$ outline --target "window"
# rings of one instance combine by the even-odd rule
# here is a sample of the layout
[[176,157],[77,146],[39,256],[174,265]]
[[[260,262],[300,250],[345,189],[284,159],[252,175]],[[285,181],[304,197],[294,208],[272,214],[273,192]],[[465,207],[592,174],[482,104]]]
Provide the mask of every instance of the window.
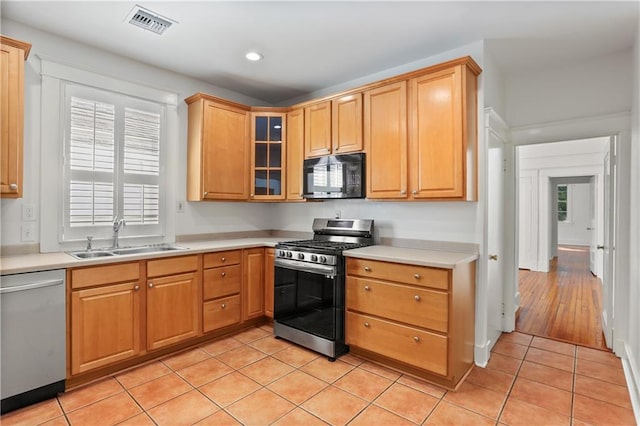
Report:
[[569,185],[563,184],[565,185],[557,185],[557,216],[559,222],[570,222],[569,209]]
[[67,85],[65,91],[66,117],[65,121],[64,202],[63,240],[67,241],[92,235],[109,233],[114,217],[124,218],[130,234],[151,236],[162,234],[160,210],[161,192],[161,140],[163,109],[161,105],[120,94],[77,85]]

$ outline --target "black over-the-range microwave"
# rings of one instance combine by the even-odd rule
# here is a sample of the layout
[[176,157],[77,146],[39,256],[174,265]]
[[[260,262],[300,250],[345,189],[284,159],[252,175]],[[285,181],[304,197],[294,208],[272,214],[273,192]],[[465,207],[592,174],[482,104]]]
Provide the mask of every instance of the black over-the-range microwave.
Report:
[[360,153],[351,154],[333,155],[304,160],[303,169],[303,198],[312,199],[365,198],[365,153]]

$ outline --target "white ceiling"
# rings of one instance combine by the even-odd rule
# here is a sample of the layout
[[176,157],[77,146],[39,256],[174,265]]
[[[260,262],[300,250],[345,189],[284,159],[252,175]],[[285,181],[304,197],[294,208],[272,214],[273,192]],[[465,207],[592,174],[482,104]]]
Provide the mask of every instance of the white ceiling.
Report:
[[[138,1],[139,5],[179,22],[160,36],[123,22],[137,2],[125,1],[1,1],[0,5],[2,17],[226,88],[273,104],[423,58],[482,39],[486,41],[497,63],[505,73],[591,58],[629,49],[638,30],[639,2],[594,2],[582,1],[560,2],[456,2],[306,2]],[[254,48],[265,56],[261,62],[249,63],[243,55]]]

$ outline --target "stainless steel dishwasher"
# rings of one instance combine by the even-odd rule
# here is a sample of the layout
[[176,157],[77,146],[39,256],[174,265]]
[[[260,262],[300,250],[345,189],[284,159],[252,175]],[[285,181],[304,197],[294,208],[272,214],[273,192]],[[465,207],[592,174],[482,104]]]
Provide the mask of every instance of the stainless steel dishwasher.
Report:
[[0,378],[1,412],[5,413],[55,396],[65,388],[66,365],[65,277],[65,269],[40,272],[8,275],[0,276],[0,322],[1,336],[0,359]]

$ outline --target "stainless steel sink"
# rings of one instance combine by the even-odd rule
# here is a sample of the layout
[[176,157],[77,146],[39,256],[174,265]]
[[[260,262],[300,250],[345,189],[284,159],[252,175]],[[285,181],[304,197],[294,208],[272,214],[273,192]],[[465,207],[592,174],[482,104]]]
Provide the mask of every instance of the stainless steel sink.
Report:
[[79,252],[73,252],[69,253],[70,255],[79,259],[97,258],[101,257],[105,257],[114,256],[114,254],[110,252],[104,251],[83,251]]
[[116,255],[122,255],[139,254],[170,251],[181,250],[185,250],[186,248],[178,246],[166,244],[160,244],[158,245],[154,245],[134,247],[120,248],[116,249],[112,249],[111,252]]
[[150,245],[106,249],[91,251],[83,251],[69,252],[70,255],[79,259],[84,259],[104,257],[151,253],[157,253],[171,251],[187,250],[187,248],[170,244],[152,244]]

